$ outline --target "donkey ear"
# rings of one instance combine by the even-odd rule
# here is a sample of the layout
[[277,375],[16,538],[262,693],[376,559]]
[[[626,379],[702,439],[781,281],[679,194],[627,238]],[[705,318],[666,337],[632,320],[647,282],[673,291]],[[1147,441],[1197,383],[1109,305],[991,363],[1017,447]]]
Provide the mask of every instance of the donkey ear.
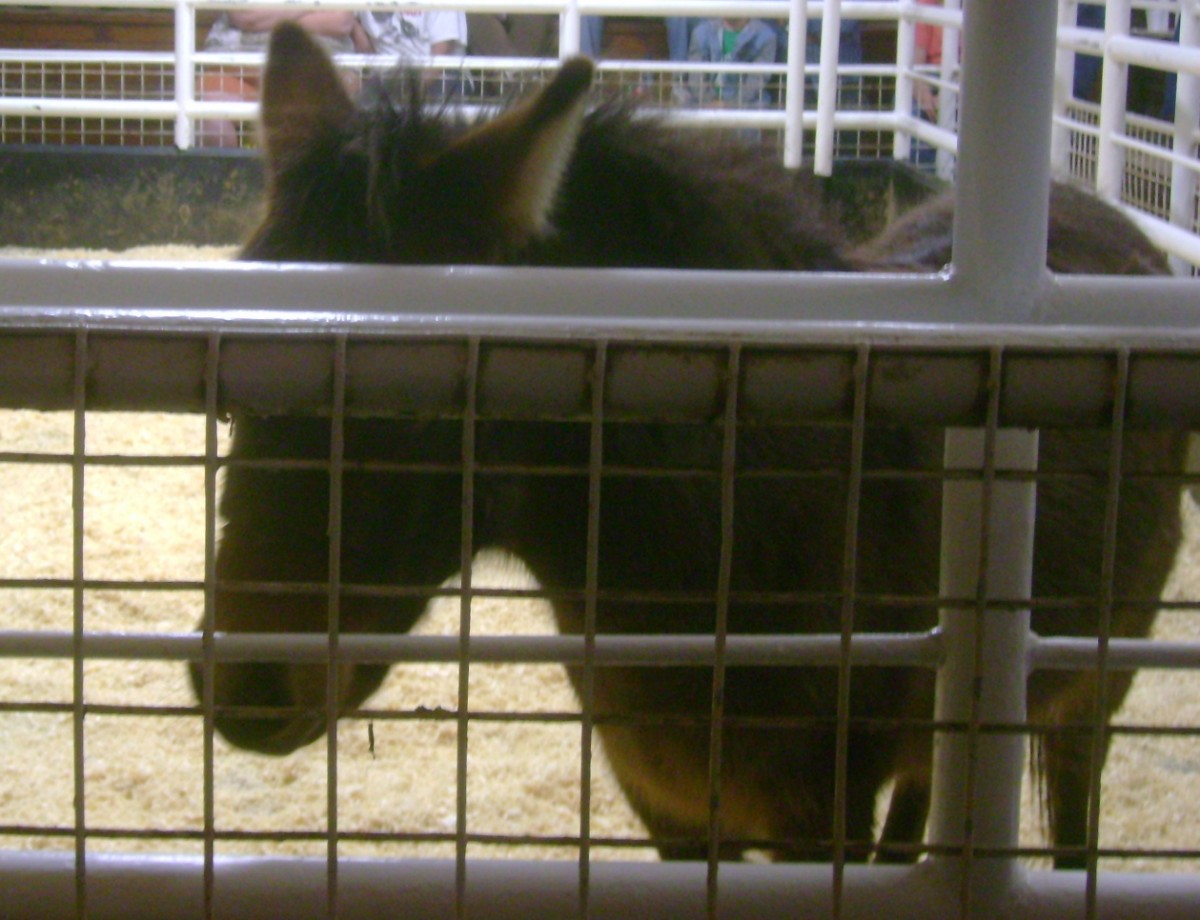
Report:
[[480,216],[490,217],[503,235],[498,244],[507,249],[517,249],[531,238],[548,232],[550,214],[575,147],[585,112],[587,94],[591,86],[594,65],[585,58],[574,58],[564,63],[552,81],[534,97],[468,133],[439,156],[433,167],[446,181],[454,182],[456,177],[473,176],[472,186],[482,196]]
[[283,22],[272,32],[264,76],[260,118],[269,173],[275,174],[320,137],[340,131],[353,116],[354,106],[339,75],[325,51],[303,28],[292,22]]

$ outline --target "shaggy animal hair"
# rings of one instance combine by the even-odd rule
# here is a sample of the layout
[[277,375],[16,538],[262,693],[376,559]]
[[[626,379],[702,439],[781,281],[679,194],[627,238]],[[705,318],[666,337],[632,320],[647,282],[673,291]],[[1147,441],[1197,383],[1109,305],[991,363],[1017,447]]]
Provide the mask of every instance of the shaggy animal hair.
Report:
[[[264,83],[263,121],[269,188],[267,217],[244,251],[247,258],[293,261],[796,270],[936,270],[948,259],[952,203],[937,201],[879,239],[843,256],[840,236],[780,164],[729,141],[713,146],[609,103],[588,112],[592,65],[569,60],[539,94],[481,123],[466,124],[412,95],[363,113],[354,106],[327,58],[299,27],[289,26],[274,35]],[[594,626],[600,633],[712,633],[725,518],[717,476],[719,468],[724,433],[719,423],[679,425],[608,420],[605,429]],[[773,472],[737,478],[728,626],[731,634],[839,632],[852,443],[848,425],[755,422],[737,427],[737,470]],[[328,597],[320,585],[329,575],[330,435],[327,419],[239,413],[220,509],[226,521],[217,558],[216,628],[237,631],[326,630]],[[834,775],[838,756],[837,669],[731,667],[725,671],[720,854],[731,859],[758,845],[785,859],[828,859],[835,820]],[[345,419],[341,575],[345,586],[439,586],[462,562],[462,420]],[[472,428],[476,455],[500,468],[473,478],[476,547],[497,546],[522,558],[551,598],[563,633],[584,630],[590,512],[590,428],[575,421],[485,419]],[[709,849],[711,668],[598,668],[585,683],[614,771],[664,857],[705,859]],[[916,632],[936,624],[942,483],[942,463],[943,431],[870,425],[863,440],[862,469],[858,509],[854,628],[866,632]],[[912,859],[922,838],[929,802],[934,679],[925,669],[861,667],[852,672],[843,817],[849,858]],[[1101,428],[1041,432],[1032,626],[1043,635],[1095,636],[1097,630],[1112,434]],[[1120,445],[1122,469],[1139,475],[1122,483],[1111,594],[1118,599],[1159,597],[1178,547],[1184,437],[1172,432],[1130,430]],[[324,735],[326,676],[323,666],[250,662],[215,665],[216,726],[234,744],[281,754]],[[1029,721],[1043,729],[1041,757],[1055,845],[1082,847],[1086,840],[1092,755],[1099,694],[1097,674],[1038,671],[1029,679]],[[1058,188],[1051,211],[1050,262],[1061,271],[1092,271],[1102,251],[1105,270],[1146,273],[1162,266],[1135,227],[1103,204]],[[349,632],[409,630],[425,606],[422,594],[364,590],[341,597],[340,626]],[[386,668],[344,664],[336,677],[340,710],[356,708],[379,685]],[[1154,617],[1151,605],[1134,603],[1111,609],[1112,636],[1145,636]],[[1101,717],[1110,717],[1128,692],[1130,673],[1108,673]],[[885,827],[874,831],[875,796],[890,778],[897,782]],[[1081,865],[1083,850],[1061,854],[1058,865]],[[623,476],[633,468],[690,475]],[[255,589],[264,582],[290,584],[283,593]],[[245,706],[278,708],[278,714],[239,711]],[[280,470],[262,459],[298,461]]]

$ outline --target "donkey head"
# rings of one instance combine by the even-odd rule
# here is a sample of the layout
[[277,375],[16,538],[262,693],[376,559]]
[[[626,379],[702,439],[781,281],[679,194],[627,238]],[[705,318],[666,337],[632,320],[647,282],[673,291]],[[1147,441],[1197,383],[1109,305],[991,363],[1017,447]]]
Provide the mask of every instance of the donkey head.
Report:
[[[583,119],[593,66],[582,60],[568,62],[538,95],[480,126],[467,125],[421,106],[417,89],[403,103],[373,111],[358,109],[325,52],[299,26],[284,24],[272,36],[264,80],[261,118],[269,196],[266,218],[243,251],[243,258],[288,261],[397,263],[496,262],[512,257],[549,230],[549,216]],[[318,588],[329,576],[329,474],[319,468],[283,469],[254,461],[318,462],[330,456],[329,422],[315,418],[261,418],[241,413],[235,420],[232,456],[239,462],[228,467],[220,505],[226,523],[217,557],[218,592],[214,627],[221,632],[325,631],[330,601]],[[437,584],[459,568],[459,477],[349,469],[343,477],[341,582],[360,585]],[[253,661],[215,664],[211,676],[217,729],[236,745],[267,753],[283,754],[318,738],[326,731],[327,666]],[[444,462],[460,456],[461,449],[432,424],[346,419],[345,454],[348,462]],[[340,597],[341,630],[355,632],[408,629],[424,607],[423,599],[358,595]],[[356,706],[377,688],[387,669],[381,665],[340,665],[335,682],[339,710]],[[203,670],[197,665],[191,673],[198,695],[204,690]]]
[[285,23],[273,33],[264,79],[261,120],[269,188],[268,215],[243,252],[245,258],[290,261],[334,261],[409,264],[436,263],[497,263],[548,230],[550,212],[574,149],[592,79],[593,66],[584,59],[569,60],[536,96],[479,126],[467,126],[421,104],[416,77],[408,81],[407,98],[359,111],[326,54],[301,27]]

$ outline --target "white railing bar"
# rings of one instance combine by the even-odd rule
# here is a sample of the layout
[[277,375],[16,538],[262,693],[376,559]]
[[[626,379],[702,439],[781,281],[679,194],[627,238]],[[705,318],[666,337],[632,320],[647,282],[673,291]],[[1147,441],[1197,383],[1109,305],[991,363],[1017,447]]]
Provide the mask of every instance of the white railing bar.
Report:
[[[790,87],[803,86],[806,70],[807,20],[809,14],[807,0],[789,0],[789,27],[787,39],[787,52],[786,85]],[[804,130],[803,119],[804,92],[787,92],[785,98],[785,129],[783,141],[783,160],[785,168],[798,169],[802,163]]]
[[[252,7],[274,8],[285,7],[362,10],[414,10],[447,9],[470,12],[541,13],[562,13],[574,5],[573,0],[274,0],[258,3],[235,0],[181,0],[188,7],[195,10],[237,10]],[[735,3],[724,0],[579,0],[578,9],[582,15],[609,15],[652,18],[681,15],[718,17],[734,10],[752,18],[778,18],[787,8],[780,0],[747,0]],[[93,3],[81,3],[77,0],[40,0],[36,7],[78,9],[81,5],[118,9],[175,9],[178,0],[105,0]],[[844,0],[842,7],[844,17],[859,20],[895,20],[899,14],[899,5],[893,0]],[[954,18],[937,9],[910,4],[913,19],[951,24]],[[815,18],[823,13],[824,1],[809,0],[809,17]],[[30,7],[28,0],[0,0],[0,6]]]
[[[788,9],[782,0],[748,0],[732,3],[727,0],[577,0],[580,14],[655,18],[670,16],[718,17],[734,12],[752,18],[779,18]],[[292,0],[270,0],[261,4],[265,7],[296,6],[306,8],[365,10],[370,9],[405,10],[447,9],[470,12],[542,13],[562,13],[575,4],[569,0],[426,0]],[[860,20],[895,20],[899,14],[896,0],[865,0],[858,2],[842,1],[843,16]],[[214,10],[244,9],[249,4],[235,0],[183,0],[195,9]],[[825,4],[820,0],[810,0],[808,7],[809,18],[814,19],[823,14]],[[939,19],[946,18],[931,8],[913,6],[920,18]],[[49,5],[78,7],[69,0],[54,0]],[[20,0],[0,0],[1,6]],[[143,4],[129,3],[135,7]]]
[[1159,70],[1200,75],[1200,49],[1185,42],[1175,43],[1124,35],[1116,35],[1106,39],[1103,30],[1074,26],[1061,26],[1058,33],[1058,44],[1060,48],[1094,56],[1103,56],[1107,52],[1120,63],[1136,65]]
[[945,434],[944,465],[947,470],[976,470],[980,479],[945,481],[942,488],[940,588],[944,595],[976,597],[976,604],[964,607],[943,606],[938,615],[945,642],[946,662],[937,670],[934,705],[934,721],[967,723],[969,731],[938,736],[933,746],[928,839],[935,844],[963,848],[961,855],[936,857],[962,872],[961,900],[964,918],[988,916],[978,905],[1007,895],[1020,880],[1015,859],[983,859],[973,854],[976,847],[1012,847],[1018,844],[1025,739],[1016,734],[984,736],[977,730],[985,723],[1021,724],[1025,721],[1027,676],[1021,657],[1028,657],[1030,609],[996,609],[987,603],[998,596],[1029,597],[1032,583],[1036,485],[1032,482],[997,480],[999,470],[1037,470],[1039,436],[1037,430],[998,429],[1000,355],[992,351],[986,428],[949,428]]
[[[173,52],[143,52],[112,50],[94,50],[65,51],[50,49],[0,49],[0,63],[102,63],[121,64],[138,63],[174,64],[175,56]],[[257,59],[261,62],[263,58],[258,54]]]
[[[702,666],[714,663],[716,640],[712,635],[596,635],[593,662],[598,666]],[[841,659],[840,635],[785,635],[728,635],[723,657],[727,664],[763,666],[838,665]],[[461,652],[459,636],[341,633],[335,657],[337,661],[382,663],[415,662],[458,662]],[[471,662],[579,665],[585,662],[585,637],[561,635],[472,635],[468,641]],[[328,637],[323,633],[216,633],[213,638],[214,660],[222,662],[255,661],[325,662],[330,656]],[[200,633],[83,633],[81,654],[86,659],[200,661],[204,654]],[[941,659],[941,644],[936,632],[905,634],[860,634],[852,637],[851,662],[856,665],[936,667]],[[0,631],[0,658],[72,659],[76,653],[73,633],[45,631]]]
[[[1121,209],[1125,215],[1133,221],[1154,244],[1169,254],[1181,258],[1194,265],[1200,266],[1200,237],[1183,227],[1177,226],[1154,215],[1121,203]],[[1192,294],[1192,306],[1196,307],[1196,295]]]
[[[783,76],[789,72],[787,65],[765,64],[655,60],[602,60],[594,63],[598,71],[605,72],[623,71],[675,73],[749,73]],[[558,66],[557,58],[515,58],[466,55],[440,55],[421,59],[422,66],[448,69],[556,70]],[[237,66],[264,66],[265,54],[250,52],[227,52],[197,51],[193,57],[198,64]],[[372,54],[338,54],[333,57],[338,65],[362,68],[395,68],[396,60],[393,56]],[[897,75],[896,66],[887,64],[845,64],[838,67],[839,75],[885,78]],[[45,52],[33,51],[9,52],[0,51],[0,61],[9,60],[38,63],[48,59]],[[819,73],[819,64],[803,65],[803,74],[812,76]],[[132,52],[126,62],[139,60]],[[70,62],[73,58],[66,56],[55,59]],[[166,55],[166,62],[172,61],[174,56]]]
[[[170,52],[62,51],[34,49],[0,50],[0,63],[51,63],[172,64],[177,58]],[[603,60],[596,62],[596,69],[602,72],[720,73],[751,73],[782,76],[789,72],[787,65],[655,60]],[[552,71],[558,67],[557,58],[503,57],[464,55],[440,55],[422,59],[421,65],[444,69]],[[263,53],[198,51],[192,56],[197,65],[261,67],[266,63]],[[340,66],[356,68],[393,68],[397,64],[394,56],[371,54],[340,54],[333,57]],[[896,76],[896,67],[888,64],[839,64],[838,72],[841,76],[886,78]],[[802,65],[802,73],[812,76],[819,73],[819,64]]]
[[1200,172],[1200,160],[1194,157],[1181,154],[1172,149],[1153,144],[1136,137],[1125,134],[1113,138],[1113,143],[1126,149],[1142,153],[1154,159],[1173,164],[1195,172]]
[[910,115],[903,115],[896,119],[896,131],[910,135],[941,150],[956,154],[958,147],[958,135],[951,131]]
[[1065,49],[1094,56],[1102,56],[1104,52],[1104,30],[1073,25],[1060,25],[1057,34],[1057,42],[1059,47]]
[[[134,117],[172,119],[178,112],[178,105],[170,101],[114,100],[82,100],[12,97],[0,97],[0,115],[67,117]],[[739,110],[667,108],[645,110],[678,126],[699,128],[710,127],[781,129],[785,127],[786,113],[781,109]],[[186,106],[186,112],[198,121],[206,117],[236,117],[249,122],[257,116],[258,106],[253,102],[193,101]],[[898,123],[894,115],[886,112],[838,112],[833,123],[838,130],[894,130]],[[455,109],[468,119],[494,111],[493,105],[461,105]],[[816,125],[816,112],[804,113],[803,124],[807,129]],[[924,126],[930,131],[939,131],[932,126]]]
[[[1055,125],[1068,128],[1072,132],[1098,138],[1100,133],[1099,124],[1079,120],[1070,114],[1054,115]],[[1159,120],[1133,113],[1127,113],[1126,125],[1147,130],[1168,131],[1172,130]],[[1186,129],[1183,146],[1200,141],[1200,122],[1197,127]],[[1171,154],[1172,148],[1150,144],[1146,152],[1165,158]],[[1077,109],[1095,114],[1097,106],[1086,106],[1073,99],[1071,110]],[[1114,143],[1123,143],[1126,138],[1141,140],[1134,135],[1127,133],[1114,139]],[[1187,162],[1194,163],[1199,162],[1193,157]]]
[[[1026,673],[1014,665],[1028,637],[1029,610],[990,616],[987,602],[996,596],[1029,597],[1032,576],[1035,491],[1033,485],[996,481],[997,469],[1037,469],[1037,431],[999,430],[999,351],[991,350],[986,429],[949,429],[945,439],[945,467],[980,470],[981,483],[943,483],[940,591],[945,596],[979,596],[977,616],[942,608],[938,621],[945,630],[947,662],[937,673],[934,711],[936,720],[968,720],[972,730],[965,736],[939,737],[934,745],[927,837],[933,842],[962,848],[957,855],[933,860],[958,878],[962,917],[991,915],[994,903],[1015,898],[1023,876],[1014,858],[976,857],[975,848],[1012,847],[1019,840],[1021,788],[1025,748],[1022,739],[981,736],[976,730],[981,721],[1022,721],[1025,715]],[[1033,319],[1051,278],[1046,266],[1052,99],[1057,7],[1048,3],[1009,4],[998,0],[973,0],[964,10],[963,85],[956,203],[953,227],[953,277],[975,296],[977,314],[1000,323]]]
[[115,9],[174,9],[177,0],[102,0],[102,2],[72,2],[72,0],[40,0],[35,5],[23,0],[0,0],[0,7],[11,6],[25,7],[56,8],[66,7],[76,9],[82,6],[91,6]]
[[[900,16],[915,23],[929,24],[945,28],[962,29],[962,11],[953,7],[941,6],[934,6],[916,3],[911,0],[900,0]],[[847,9],[848,4],[843,4],[843,10]]]
[[[1131,347],[1140,342],[1170,349],[1200,339],[1196,319],[1198,291],[1192,279],[1056,276],[1039,289],[1030,323],[1004,325],[982,311],[974,292],[946,273],[919,275],[640,270],[524,269],[520,272],[485,266],[363,266],[297,263],[12,260],[4,262],[6,310],[0,311],[0,328],[62,329],[86,323],[94,328],[162,330],[219,329],[233,331],[307,329],[353,328],[363,332],[453,334],[459,329],[535,336],[622,334],[703,338],[725,334],[778,337],[781,342],[861,336],[863,341],[886,341],[921,329],[932,341],[953,342],[986,335],[999,344],[1054,344],[1063,325],[1079,326],[1063,334],[1062,343],[1072,346],[1118,333]],[[729,315],[729,303],[740,304],[736,315]]]
[[187,6],[186,0],[177,0],[175,11],[175,23],[174,32],[176,63],[174,85],[177,110],[174,123],[174,129],[176,145],[183,150],[191,147],[194,139],[194,129],[189,108],[194,100],[194,90],[196,79],[196,66],[194,60],[196,41],[196,22],[194,11]]
[[[1172,641],[1148,639],[1109,638],[1105,670],[1170,669],[1200,670],[1200,642]],[[1098,666],[1099,644],[1097,639],[1065,637],[1042,637],[1034,635],[1030,638],[1028,663],[1030,670],[1093,670]]]
[[[675,126],[700,128],[708,127],[778,129],[786,128],[786,113],[782,110],[665,109],[657,111],[668,122]],[[889,113],[848,113],[838,113],[834,121],[835,130],[892,130],[897,124],[895,117]],[[802,124],[806,130],[815,129],[817,122],[816,112],[808,111],[803,115]]]
[[813,171],[816,176],[832,176],[835,140],[834,115],[837,105],[838,78],[837,73],[840,43],[840,3],[826,3],[823,8],[820,21],[819,68],[817,87],[817,115],[814,142],[814,154]]
[[1070,115],[1055,115],[1052,120],[1056,127],[1063,127],[1067,128],[1072,132],[1077,133],[1098,139],[1100,132],[1098,124],[1091,124],[1073,119]]
[[[274,0],[261,6],[364,10],[420,10],[445,8],[470,12],[541,13],[564,13],[573,3],[563,0],[390,0]],[[650,3],[639,0],[580,0],[577,7],[582,15],[659,16],[718,16],[735,8],[726,0],[659,0]],[[950,8],[884,0],[876,2],[847,0],[840,5],[842,17],[859,20],[900,20],[925,23],[950,28],[961,28],[961,11]],[[1113,53],[1128,63],[1200,73],[1194,49],[1150,39],[1123,36],[1113,41]],[[235,10],[258,5],[234,0],[105,0],[94,5],[73,0],[42,0],[36,6],[48,8],[77,8],[92,5],[118,9],[175,9],[179,2],[193,10]],[[1073,50],[1102,55],[1105,43],[1102,30],[1065,25],[1059,29],[1059,44]],[[782,4],[777,0],[749,0],[736,4],[736,11],[750,17],[778,18]],[[825,4],[822,0],[808,0],[809,18],[823,16]],[[29,6],[27,0],[0,0],[0,6]]]
[[[202,915],[202,856],[88,853],[88,920],[123,920],[139,916],[181,920]],[[323,889],[328,864],[322,857],[221,857],[215,858],[215,915],[227,920],[258,920],[267,904],[294,920],[325,920]],[[594,861],[589,874],[589,916],[597,920],[628,920],[640,917],[702,917],[706,910],[706,864],[699,862]],[[346,916],[378,916],[383,904],[390,916],[444,917],[453,915],[457,863],[452,859],[344,859],[339,860],[339,907]],[[504,920],[577,916],[579,876],[575,860],[470,860],[466,892],[470,914]],[[947,920],[961,917],[953,893],[954,877],[927,862],[916,866],[846,865],[840,903],[842,920]],[[830,917],[833,898],[827,865],[722,863],[719,916],[750,920],[785,917]],[[0,851],[0,883],[5,888],[8,920],[73,916],[76,868],[72,852]],[[1105,872],[1099,881],[1096,920],[1194,920],[1200,885],[1197,875]],[[1019,916],[1028,920],[1076,920],[1083,917],[1084,872],[1021,869],[1009,900],[998,896],[989,917]]]
[[[894,94],[894,113],[898,120],[911,117],[914,102],[913,75],[915,35],[915,26],[912,17],[900,15],[897,22],[896,66],[897,70]],[[892,155],[894,159],[905,163],[910,157],[913,137],[909,131],[897,130],[892,139]],[[905,3],[900,7],[916,5]]]
[[[1200,78],[1194,75],[1181,75],[1177,77],[1174,122],[1174,150],[1186,152],[1191,150],[1200,139]],[[1196,225],[1196,194],[1198,177],[1190,162],[1184,169],[1183,164],[1172,163],[1170,210],[1171,222],[1177,226],[1191,228]],[[1180,10],[1179,33],[1179,44],[1193,48],[1200,48],[1200,8],[1194,4],[1190,16]],[[1173,262],[1172,267],[1179,271],[1187,270],[1188,266]]]
[[[681,635],[597,635],[595,664],[606,666],[696,666],[712,664],[716,654],[713,636]],[[763,666],[837,665],[840,660],[840,636],[835,634],[727,636],[725,658],[728,664]],[[456,662],[460,653],[458,636],[341,633],[336,660],[348,662]],[[82,634],[82,656],[91,660],[200,661],[204,656],[200,633],[87,633]],[[328,640],[323,633],[217,633],[214,639],[213,660],[221,662],[258,661],[324,662],[328,658]],[[584,662],[584,637],[557,635],[471,636],[470,655],[472,662],[576,665]],[[938,667],[943,653],[938,631],[924,633],[856,634],[851,641],[850,661],[853,665]],[[1110,638],[1106,667],[1111,670],[1178,669],[1200,670],[1200,641]],[[1028,634],[1026,661],[1030,670],[1084,670],[1096,668],[1100,649],[1097,639]],[[73,633],[63,631],[0,630],[0,658],[69,659],[74,657]]]
[[1200,47],[1187,47],[1170,42],[1139,38],[1125,35],[1116,35],[1107,41],[1107,50],[1113,59],[1123,64],[1131,64],[1163,71],[1185,73],[1200,76]]
[[[178,112],[178,104],[169,100],[141,100],[63,99],[39,97],[0,97],[0,115],[66,117],[136,117],[152,119],[174,119]],[[257,105],[250,103],[252,111],[257,111]]]
[[1127,29],[1130,18],[1130,0],[1109,0],[1106,9],[1104,62],[1101,75],[1099,134],[1096,157],[1096,186],[1101,195],[1114,199],[1120,198],[1125,165],[1124,150],[1114,145],[1114,139],[1124,134],[1126,122],[1128,66],[1111,55],[1110,41]]
[[914,82],[918,82],[946,92],[958,93],[961,85],[954,79],[941,76],[939,72],[916,68],[910,68],[908,75]]

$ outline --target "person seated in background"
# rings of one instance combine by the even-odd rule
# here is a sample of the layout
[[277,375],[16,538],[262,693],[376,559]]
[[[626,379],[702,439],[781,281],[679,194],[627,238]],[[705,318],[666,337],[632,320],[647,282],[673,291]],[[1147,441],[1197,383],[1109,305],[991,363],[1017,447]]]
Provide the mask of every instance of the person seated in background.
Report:
[[[773,64],[776,58],[776,38],[774,30],[762,20],[742,18],[703,19],[692,32],[688,59],[695,62],[724,63],[738,63],[750,65]],[[766,74],[748,68],[747,72],[695,72],[689,75],[688,88],[691,103],[708,106],[738,108],[753,108],[762,106],[765,101]]]
[[[943,60],[943,30],[941,26],[918,22],[914,27],[914,35],[912,63],[914,67],[923,69],[940,68]],[[932,122],[937,120],[938,105],[937,90],[932,84],[923,79],[918,79],[913,82],[915,114]],[[940,0],[917,0],[926,5],[940,5]]]
[[[330,53],[350,53],[356,50],[357,19],[353,11],[289,10],[256,9],[223,12],[215,20],[205,40],[204,52],[265,52],[272,29],[281,22],[289,20],[295,21],[318,38]],[[260,79],[257,73],[242,72],[238,67],[238,72],[218,71],[202,73],[198,85],[198,99],[205,101],[257,101],[260,90]],[[207,147],[238,147],[241,142],[239,124],[231,120],[203,120],[197,124],[197,145]]]
[[[863,63],[862,20],[843,16],[840,21],[838,55],[838,65],[853,65]],[[805,46],[805,65],[819,64],[821,43],[822,23],[820,16],[810,16],[806,23]],[[788,64],[790,21],[786,17],[764,20],[776,35],[776,64],[784,65]],[[779,75],[768,80],[768,97],[773,101],[783,101],[786,80]],[[805,79],[806,105],[815,106],[815,79]],[[839,85],[844,85],[849,78],[843,75],[839,79]]]
[[[358,14],[358,22],[370,46],[363,50],[374,53],[394,56],[398,63],[409,65],[427,61],[434,56],[465,56],[468,40],[468,27],[466,14],[460,11],[446,10],[413,10],[397,12],[366,11]],[[433,71],[426,74],[426,85],[432,96],[447,98],[460,92],[462,85],[461,77]],[[376,91],[379,87],[372,85],[363,89],[365,94]]]
[[580,53],[595,60],[600,60],[603,41],[604,16],[580,16]]
[[[697,17],[664,17],[669,61],[688,61],[691,34],[697,24],[703,20]],[[601,56],[603,41],[603,16],[582,16],[580,22],[580,52],[597,61]]]
[[475,56],[553,58],[558,56],[558,15],[528,15],[467,13],[468,53]]
[[370,44],[369,50],[375,53],[394,55],[404,62],[409,63],[435,56],[464,55],[467,46],[468,30],[466,14],[460,11],[444,10],[411,10],[399,12],[363,12],[358,14],[358,20]]

